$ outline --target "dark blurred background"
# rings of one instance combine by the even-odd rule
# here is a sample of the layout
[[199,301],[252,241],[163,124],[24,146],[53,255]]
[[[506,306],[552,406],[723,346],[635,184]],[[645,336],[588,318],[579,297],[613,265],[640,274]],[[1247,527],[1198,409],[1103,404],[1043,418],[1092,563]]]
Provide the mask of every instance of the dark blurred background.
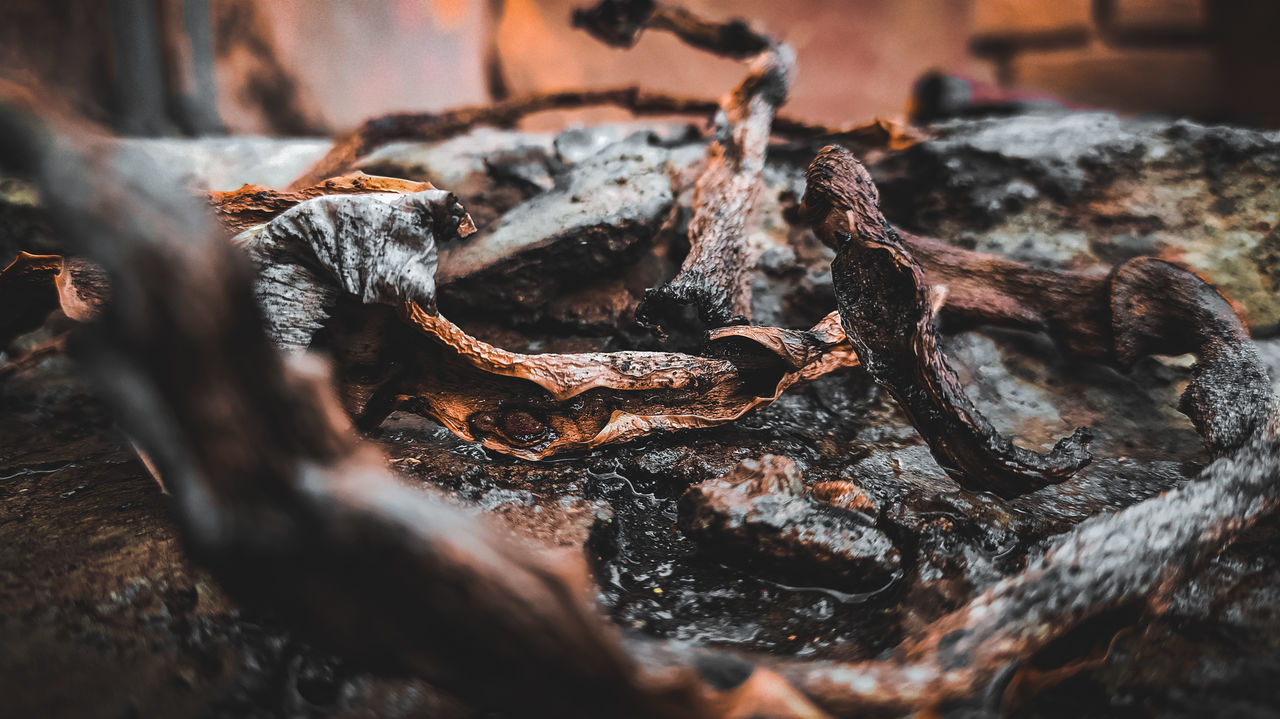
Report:
[[[638,83],[651,88],[715,98],[731,87],[743,72],[737,64],[692,51],[668,35],[653,33],[631,51],[609,49],[570,27],[569,13],[587,0],[0,0],[0,67],[4,74],[66,94],[86,113],[128,135],[235,133],[314,135],[348,129],[366,117],[397,110],[434,110],[539,90]],[[800,64],[789,112],[799,117],[828,123],[904,117],[914,83],[930,69],[964,78],[974,98],[1007,91],[1049,95],[1067,104],[1271,127],[1280,127],[1280,96],[1272,89],[1280,68],[1280,46],[1273,37],[1280,24],[1280,2],[1262,0],[688,0],[684,5],[716,16],[744,18],[792,43]],[[588,122],[623,116],[612,110],[579,113],[574,119]],[[542,117],[530,122],[551,126],[565,119]]]

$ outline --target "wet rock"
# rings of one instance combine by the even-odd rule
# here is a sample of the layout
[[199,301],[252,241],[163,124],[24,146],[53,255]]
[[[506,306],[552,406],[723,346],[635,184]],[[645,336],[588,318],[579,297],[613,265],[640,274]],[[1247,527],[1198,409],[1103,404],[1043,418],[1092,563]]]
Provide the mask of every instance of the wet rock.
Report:
[[1183,120],[1121,119],[1109,113],[1036,114],[945,123],[935,127],[935,138],[888,157],[873,168],[888,218],[909,229],[1041,265],[1066,266],[1099,263],[1113,264],[1142,254],[1188,264],[1220,287],[1246,310],[1254,331],[1263,335],[1280,332],[1280,237],[1275,228],[1280,219],[1280,133],[1198,124]]
[[393,142],[379,147],[358,162],[357,168],[369,174],[377,174],[426,181],[464,196],[476,176],[487,173],[487,162],[493,157],[508,154],[539,152],[546,156],[551,156],[554,137],[551,133],[529,133],[485,127],[480,127],[459,136],[435,143],[408,142]]
[[882,587],[901,564],[898,551],[864,514],[817,502],[805,494],[798,469],[790,459],[767,454],[759,460],[743,460],[723,479],[709,480],[690,487],[680,500],[681,527],[708,553],[723,557],[727,561],[760,570],[781,581],[849,590],[864,590]]
[[511,209],[490,229],[441,251],[437,282],[442,286],[442,306],[476,304],[491,310],[534,308],[567,288],[580,288],[585,278],[598,279],[633,262],[639,249],[652,239],[675,199],[666,173],[669,150],[657,144],[650,135],[641,133],[606,148],[556,179],[555,188]]

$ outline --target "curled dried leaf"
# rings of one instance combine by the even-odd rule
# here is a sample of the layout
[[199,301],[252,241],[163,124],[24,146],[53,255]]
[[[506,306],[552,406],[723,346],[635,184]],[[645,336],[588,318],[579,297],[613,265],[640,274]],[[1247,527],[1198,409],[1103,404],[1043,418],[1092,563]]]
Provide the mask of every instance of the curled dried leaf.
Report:
[[350,293],[366,303],[396,304],[407,300],[435,308],[436,236],[455,237],[471,223],[453,194],[435,189],[409,194],[322,195],[298,204],[266,224],[238,235],[234,241],[245,249],[260,269],[256,292],[268,320],[269,330],[279,345],[292,349],[307,349],[342,293]]
[[236,233],[267,222],[303,201],[323,195],[389,193],[407,194],[436,189],[428,182],[418,182],[397,178],[366,175],[358,171],[350,174],[329,178],[311,186],[293,190],[277,190],[256,185],[245,185],[236,190],[224,192],[212,191],[207,194],[209,204],[223,226]]

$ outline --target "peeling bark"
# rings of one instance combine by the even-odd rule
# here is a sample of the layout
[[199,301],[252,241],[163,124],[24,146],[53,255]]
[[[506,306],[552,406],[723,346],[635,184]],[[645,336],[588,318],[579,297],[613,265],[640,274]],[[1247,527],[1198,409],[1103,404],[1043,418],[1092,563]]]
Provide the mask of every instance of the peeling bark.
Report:
[[[257,225],[264,224],[301,202],[321,195],[342,194],[412,193],[435,189],[430,183],[409,181],[397,178],[372,176],[357,172],[351,174],[326,179],[315,185],[296,190],[277,190],[254,185],[246,185],[234,191],[208,193],[208,201],[222,225],[236,234]],[[474,230],[473,226],[459,231],[464,236]]]

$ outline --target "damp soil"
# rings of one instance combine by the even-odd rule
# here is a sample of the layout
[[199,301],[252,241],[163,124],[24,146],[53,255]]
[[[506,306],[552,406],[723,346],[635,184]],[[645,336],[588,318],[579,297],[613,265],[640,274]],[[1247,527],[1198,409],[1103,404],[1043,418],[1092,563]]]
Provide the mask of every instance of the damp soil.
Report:
[[[988,328],[954,332],[943,326],[945,348],[967,393],[994,425],[1026,448],[1044,450],[1082,424],[1095,430],[1094,461],[1072,479],[1010,500],[961,489],[944,474],[898,407],[857,368],[824,377],[729,425],[668,435],[539,463],[512,459],[460,440],[428,419],[398,411],[370,433],[405,482],[505,523],[515,535],[583,554],[592,570],[602,611],[630,634],[805,659],[869,659],[1024,564],[1084,518],[1131,505],[1189,481],[1209,459],[1190,422],[1174,408],[1191,374],[1185,358],[1148,358],[1130,374],[1064,359],[1045,336]],[[187,561],[165,497],[69,360],[56,358],[0,382],[0,694],[12,716],[83,717],[473,717],[464,705],[420,681],[374,675],[287,631],[288,618],[247,613],[233,604],[206,572]],[[1099,628],[1081,645],[1099,657],[1084,669],[1004,706],[956,711],[1025,716],[1179,716],[1280,714],[1280,541],[1274,527],[1263,527],[1197,574],[1163,617],[1123,629]],[[549,188],[586,187],[609,173],[584,160],[596,154],[644,163],[645,178],[668,177],[670,193],[658,182],[650,208],[630,225],[679,234],[686,166],[702,149],[688,133],[623,133],[601,128],[599,142],[538,139],[513,133],[488,162],[431,157],[435,170],[413,170],[391,153],[378,158],[383,172],[472,189],[463,198],[499,232],[502,214],[526,201],[523,214],[547,213],[548,238],[531,263],[479,261],[484,270],[537,276],[582,258],[552,251],[615,224],[618,206],[587,208]],[[738,463],[773,454],[793,461],[805,487],[837,482],[854,486],[868,499],[859,518],[887,538],[901,559],[888,579],[838,588],[820,574],[783,573],[749,549],[710,546],[681,530],[680,498],[692,484],[723,479]],[[774,152],[759,210],[748,230],[761,251],[752,307],[758,322],[805,328],[832,308],[828,250],[783,219],[786,194],[804,190],[795,179],[810,151]],[[656,347],[626,315],[651,278],[629,284],[626,267],[599,267],[601,281],[636,289],[628,300],[581,317],[559,312],[555,297],[532,314],[487,315],[477,308],[486,283],[460,280],[443,294],[465,329],[517,352]],[[984,173],[943,198],[962,205],[979,185],[1014,182],[1013,161],[988,151]],[[627,236],[630,253],[674,253],[646,264],[644,272],[673,272],[681,248]],[[905,164],[930,152],[969,152],[963,126],[945,143],[903,156]],[[906,207],[907,172],[885,185],[886,207]],[[532,182],[526,169],[532,161],[552,176]],[[559,299],[592,290],[570,283]],[[1274,339],[1263,354],[1280,365]],[[485,198],[504,198],[484,214]],[[568,232],[559,215],[576,217]]]

